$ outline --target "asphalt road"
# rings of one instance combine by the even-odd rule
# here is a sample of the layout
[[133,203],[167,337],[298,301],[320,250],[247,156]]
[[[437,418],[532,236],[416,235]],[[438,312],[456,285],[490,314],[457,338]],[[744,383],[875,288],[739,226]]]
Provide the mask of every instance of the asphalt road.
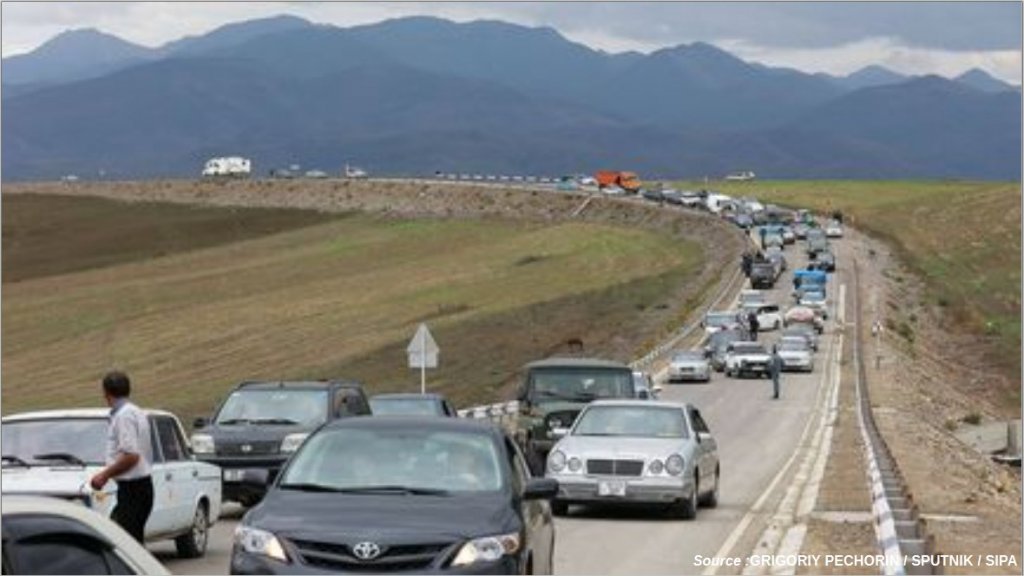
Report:
[[[795,466],[782,473],[796,452],[806,448],[800,441],[810,417],[823,402],[823,390],[833,344],[832,315],[826,326],[813,374],[784,373],[781,400],[773,400],[770,379],[732,379],[716,373],[709,384],[669,384],[661,380],[663,399],[689,401],[700,409],[719,445],[721,466],[720,503],[716,509],[701,509],[695,522],[676,519],[655,508],[577,507],[569,517],[556,519],[556,549],[555,568],[557,574],[691,574],[705,571],[694,563],[697,555],[712,557],[719,552],[730,552],[730,556],[746,555],[773,510],[771,503],[780,499]],[[171,543],[151,544],[150,549],[172,572],[182,574],[227,574],[232,534],[242,511],[229,505],[226,516],[212,528],[208,555],[198,560],[178,560]],[[792,271],[807,262],[802,252],[802,241],[785,248],[790,267],[769,293],[769,300],[787,308],[791,303]],[[767,505],[741,522],[761,496]],[[833,306],[838,287],[829,284],[829,293]],[[772,342],[777,334],[770,332],[762,333],[762,340]],[[726,542],[735,544],[731,550],[720,550]],[[739,524],[747,524],[747,530],[736,531]]]

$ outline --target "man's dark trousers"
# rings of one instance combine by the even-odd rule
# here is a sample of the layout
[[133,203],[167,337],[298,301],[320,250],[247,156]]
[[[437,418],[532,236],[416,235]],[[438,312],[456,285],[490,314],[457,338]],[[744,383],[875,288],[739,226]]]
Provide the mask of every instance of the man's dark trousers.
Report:
[[154,498],[154,490],[151,476],[129,480],[117,480],[117,503],[111,514],[111,519],[120,526],[140,543],[144,543],[144,528],[153,508]]

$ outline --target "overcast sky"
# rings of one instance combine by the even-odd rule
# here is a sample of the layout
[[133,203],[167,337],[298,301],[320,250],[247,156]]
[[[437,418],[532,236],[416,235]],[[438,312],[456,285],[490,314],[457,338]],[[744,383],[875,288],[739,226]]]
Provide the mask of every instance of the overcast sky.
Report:
[[2,6],[2,52],[4,56],[30,51],[49,38],[69,28],[93,27],[142,45],[153,46],[188,35],[200,34],[229,22],[286,13],[301,16],[315,22],[346,26],[411,15],[432,15],[460,21],[488,18],[535,26],[551,26],[573,40],[607,51],[637,50],[647,52],[663,47],[698,41],[711,42],[743,58],[768,64],[789,66],[812,72],[848,73],[869,64],[879,64],[909,74],[939,73],[950,77],[976,66],[1012,83],[1021,83],[1021,3],[1017,2],[799,2],[657,3],[641,2],[513,3],[491,2],[440,3],[422,2],[385,3],[239,2],[146,3],[142,2],[4,2]]

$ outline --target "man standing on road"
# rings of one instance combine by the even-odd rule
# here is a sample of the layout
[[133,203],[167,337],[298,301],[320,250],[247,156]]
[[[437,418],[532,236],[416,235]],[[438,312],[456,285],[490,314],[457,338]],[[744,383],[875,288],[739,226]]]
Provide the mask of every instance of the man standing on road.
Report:
[[763,226],[759,228],[760,242],[760,246],[762,251],[766,249],[765,243],[766,239],[767,231]]
[[104,377],[102,383],[105,400],[111,409],[106,442],[106,467],[91,478],[90,485],[95,490],[101,490],[110,479],[117,482],[117,503],[111,514],[111,519],[123,528],[141,544],[144,540],[144,528],[153,508],[154,490],[151,476],[152,448],[148,418],[141,409],[129,401],[130,383],[128,376],[121,371],[112,371]]
[[772,352],[769,363],[769,372],[773,382],[773,399],[780,399],[780,377],[782,369],[782,359],[778,352],[777,346],[773,346]]
[[750,277],[751,269],[753,258],[749,250],[743,253],[742,260],[742,269],[746,277]]
[[750,311],[747,317],[747,323],[750,333],[750,337],[751,341],[756,342],[758,341],[758,335],[760,327],[756,312]]

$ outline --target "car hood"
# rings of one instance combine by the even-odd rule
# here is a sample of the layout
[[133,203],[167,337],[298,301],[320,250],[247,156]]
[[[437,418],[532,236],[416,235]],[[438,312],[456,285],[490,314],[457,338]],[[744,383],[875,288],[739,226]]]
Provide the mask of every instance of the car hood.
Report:
[[[26,494],[49,495],[62,497],[77,496],[85,494],[89,491],[88,483],[92,476],[101,470],[103,466],[96,465],[87,467],[73,466],[33,466],[29,468],[11,467],[2,470],[2,494]],[[103,491],[108,493],[116,492],[116,483],[108,482]]]
[[263,502],[245,516],[243,523],[287,537],[323,541],[350,541],[365,539],[385,541],[402,540],[414,541],[425,538],[458,540],[516,530],[520,522],[505,496],[498,494],[441,496],[316,493],[276,489],[268,493]]
[[569,436],[558,443],[556,447],[567,455],[583,458],[637,459],[662,458],[681,451],[686,439],[674,438],[633,438],[606,436]]

